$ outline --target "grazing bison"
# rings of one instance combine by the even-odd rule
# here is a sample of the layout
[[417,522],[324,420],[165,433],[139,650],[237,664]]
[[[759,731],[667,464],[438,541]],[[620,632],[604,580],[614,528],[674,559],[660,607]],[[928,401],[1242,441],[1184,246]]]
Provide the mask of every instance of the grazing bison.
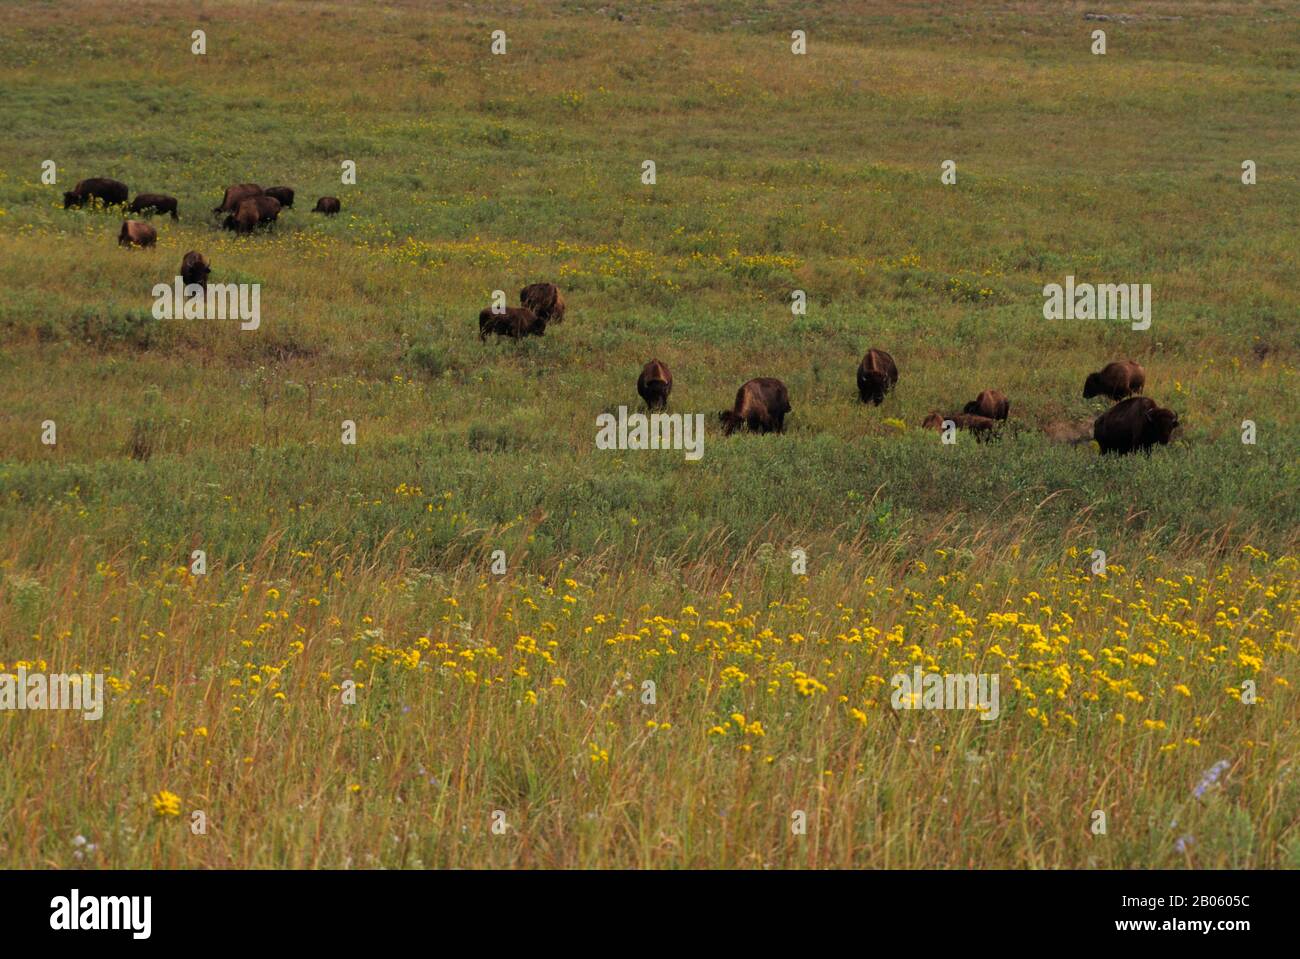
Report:
[[863,403],[871,402],[875,405],[879,405],[883,402],[886,392],[894,387],[898,380],[898,372],[892,356],[886,352],[873,348],[868,350],[860,362],[857,372],[857,382],[860,398]]
[[645,364],[638,378],[637,385],[637,392],[645,402],[649,410],[666,409],[673,384],[672,375],[667,366],[657,359],[653,359]]
[[130,205],[129,213],[169,213],[173,220],[178,220],[178,200],[174,197],[162,194],[148,193],[142,193],[137,195]]
[[1118,401],[1134,394],[1141,393],[1145,383],[1145,372],[1141,365],[1133,360],[1108,363],[1101,371],[1089,374],[1086,379],[1083,394],[1085,400],[1101,395]]
[[762,377],[747,381],[737,392],[733,409],[722,411],[719,415],[725,435],[730,435],[737,429],[745,427],[756,433],[783,432],[785,416],[791,412],[787,387],[778,378]]
[[263,190],[259,185],[251,183],[233,185],[226,189],[223,200],[219,206],[213,209],[212,213],[235,213],[243,200],[263,194]]
[[98,200],[106,206],[125,204],[128,198],[128,187],[120,181],[109,178],[90,178],[79,181],[73,190],[64,192],[64,209],[79,208],[88,200]]
[[520,292],[520,305],[531,310],[549,324],[557,324],[563,321],[565,313],[565,301],[558,287],[550,283],[536,283],[525,287]]
[[317,201],[316,205],[311,212],[320,212],[328,216],[334,215],[340,212],[341,206],[339,199],[335,197],[320,197]]
[[943,415],[937,412],[932,412],[922,421],[922,427],[942,432],[944,420],[951,420],[958,429],[966,430],[973,433],[977,440],[985,440],[989,438],[998,424],[996,420],[985,416],[966,413],[958,413]]
[[506,307],[502,313],[494,313],[490,307],[481,311],[479,316],[480,340],[485,340],[489,333],[518,339],[530,335],[542,336],[547,323],[526,308]]
[[294,200],[294,190],[286,186],[276,186],[267,188],[263,191],[266,196],[273,197],[281,204],[282,208],[292,208]]
[[975,400],[967,403],[964,408],[964,413],[976,415],[995,420],[1006,420],[1009,412],[1009,402],[1005,394],[997,390],[982,390]]
[[1147,397],[1131,397],[1116,404],[1097,418],[1092,431],[1102,453],[1126,454],[1140,449],[1148,452],[1154,444],[1167,445],[1179,422],[1177,414],[1172,410],[1160,407],[1155,401]]
[[156,232],[152,225],[141,221],[124,220],[118,238],[119,246],[133,246],[149,247],[155,245],[157,236]]
[[182,261],[180,272],[184,286],[196,284],[205,289],[210,271],[210,264],[207,258],[197,251],[188,251]]
[[249,233],[259,225],[275,223],[280,211],[280,204],[275,198],[261,194],[244,199],[235,212],[227,216],[223,227],[244,234]]

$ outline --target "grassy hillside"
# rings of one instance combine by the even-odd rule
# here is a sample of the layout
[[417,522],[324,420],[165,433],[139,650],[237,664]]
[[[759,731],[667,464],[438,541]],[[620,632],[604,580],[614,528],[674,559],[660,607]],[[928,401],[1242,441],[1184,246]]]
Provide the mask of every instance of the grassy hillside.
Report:
[[[619,13],[607,3],[73,3],[0,6],[0,593],[0,668],[90,669],[111,678],[104,720],[0,713],[15,758],[0,773],[0,865],[67,864],[74,834],[97,835],[100,865],[490,865],[1272,866],[1300,864],[1297,704],[1300,262],[1300,18],[1293,3],[1151,3],[1127,21],[1084,20],[1085,5],[737,2],[640,4]],[[1108,457],[1051,439],[1106,409],[1081,395],[1085,374],[1123,357],[1147,367],[1147,395],[1178,411],[1184,429],[1153,456]],[[596,416],[637,403],[636,373],[653,356],[674,371],[673,411],[708,414],[704,456],[596,449]],[[214,282],[261,283],[261,325],[152,319],[152,292],[193,248],[212,259]],[[878,681],[913,665],[1001,673],[1001,719],[892,711]],[[62,210],[61,191],[92,175],[179,197],[181,221],[159,218],[156,249],[119,250],[117,214]],[[564,288],[569,317],[540,340],[480,344],[476,316],[493,294],[547,278]],[[1043,288],[1065,280],[1152,284],[1153,325],[1043,319]],[[764,374],[786,381],[794,410],[784,436],[722,436],[716,417],[743,381]],[[298,199],[273,232],[237,239],[210,214],[228,183],[291,184]],[[996,443],[944,445],[919,423],[992,387],[1011,397],[1011,422]],[[1192,847],[1164,828],[1205,769],[1225,758],[1232,768]],[[879,409],[858,403],[853,371],[870,346],[893,353],[902,379]],[[149,799],[165,788],[213,820],[198,838]],[[819,810],[806,837],[787,828],[793,809]],[[338,218],[308,213],[319,195],[342,198]],[[1112,815],[1108,837],[1088,832],[1094,809]],[[1104,578],[1086,571],[1096,548],[1112,563]],[[363,684],[356,707],[339,703],[347,679]],[[193,549],[207,552],[206,575],[186,572]],[[793,29],[807,31],[808,55],[791,55]],[[489,54],[492,31],[506,31],[507,55]],[[512,826],[503,837],[487,830],[497,808]],[[1092,30],[1107,31],[1107,55],[1091,54]],[[791,314],[791,291],[807,292],[807,315]],[[340,443],[341,421],[357,423],[356,446]],[[1242,705],[1243,680],[1258,682],[1259,702]]]

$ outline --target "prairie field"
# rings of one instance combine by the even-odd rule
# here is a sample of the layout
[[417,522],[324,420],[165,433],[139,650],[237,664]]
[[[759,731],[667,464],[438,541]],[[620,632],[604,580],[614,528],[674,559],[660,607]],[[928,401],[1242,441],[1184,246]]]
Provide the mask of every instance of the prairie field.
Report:
[[[508,3],[39,1],[0,4],[0,673],[102,674],[103,716],[0,708],[0,868],[1300,868],[1300,5],[1294,2],[1002,3],[515,0]],[[1109,401],[1081,396],[1085,376],[1118,358],[1143,364],[1148,395],[1180,416],[1174,440],[1147,455],[1103,456],[1085,438]],[[651,357],[673,370],[672,413],[705,414],[704,452],[597,448],[597,416],[641,408],[635,378]],[[172,281],[187,250],[211,259],[213,283],[259,284],[261,322],[155,319],[153,285]],[[62,192],[95,175],[179,198],[179,220],[155,216],[156,247],[119,248],[120,210],[63,208]],[[1066,282],[1151,284],[1151,328],[1116,320],[1045,320],[1043,287]],[[540,338],[479,342],[478,310],[538,280],[559,284],[569,311]],[[783,434],[724,436],[718,418],[742,382],[764,375],[786,382],[793,407]],[[898,709],[895,675],[996,676],[997,709]],[[919,425],[929,411],[955,412],[986,387],[1010,396],[1010,418],[991,442],[947,442]],[[237,237],[212,212],[227,185],[248,182],[298,191],[273,229]],[[891,352],[901,377],[880,407],[859,402],[854,370],[870,346]],[[318,196],[340,197],[339,216],[310,213]]]

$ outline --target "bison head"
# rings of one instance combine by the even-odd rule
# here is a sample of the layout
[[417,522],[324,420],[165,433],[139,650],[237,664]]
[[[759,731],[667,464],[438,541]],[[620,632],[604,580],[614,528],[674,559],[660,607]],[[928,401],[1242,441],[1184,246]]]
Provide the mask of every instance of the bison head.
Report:
[[1095,372],[1088,375],[1086,379],[1082,398],[1089,399],[1099,395],[1103,392],[1100,374]]
[[738,415],[732,410],[724,410],[719,413],[719,417],[723,428],[724,435],[730,435],[744,423],[743,418]]
[[64,209],[68,209],[80,205],[82,201],[82,196],[75,191],[66,191],[63,193],[64,203]]
[[1157,407],[1147,410],[1145,415],[1146,425],[1144,432],[1149,440],[1163,445],[1169,442],[1173,433],[1180,425],[1177,414],[1173,410]]

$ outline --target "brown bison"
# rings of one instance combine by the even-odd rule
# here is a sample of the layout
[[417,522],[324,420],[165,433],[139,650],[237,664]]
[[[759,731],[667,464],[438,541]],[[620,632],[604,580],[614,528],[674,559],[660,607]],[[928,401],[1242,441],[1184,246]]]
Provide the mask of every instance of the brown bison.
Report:
[[317,201],[316,205],[311,212],[320,212],[328,216],[334,215],[340,212],[341,206],[339,199],[335,197],[320,197]]
[[259,185],[252,183],[233,185],[226,189],[223,200],[219,206],[214,208],[212,212],[218,214],[223,212],[234,213],[245,199],[263,194],[263,190]]
[[879,405],[883,402],[886,392],[894,387],[898,380],[898,372],[892,356],[886,352],[873,348],[868,350],[860,362],[857,372],[857,382],[860,398],[863,403],[871,402],[875,405]]
[[989,438],[998,424],[996,420],[985,416],[966,413],[957,413],[944,415],[937,412],[932,412],[922,421],[922,427],[942,432],[944,420],[950,420],[955,424],[956,428],[968,431],[974,434],[977,440],[985,440]]
[[178,202],[176,198],[167,195],[150,193],[143,193],[137,195],[130,205],[128,212],[133,213],[169,213],[173,220],[178,220]]
[[1005,394],[997,390],[982,390],[975,400],[967,403],[964,408],[964,413],[976,415],[995,420],[1006,420],[1009,412],[1009,402]]
[[1154,444],[1168,444],[1173,433],[1179,426],[1178,416],[1174,411],[1161,407],[1152,399],[1145,397],[1131,397],[1116,404],[1095,419],[1092,436],[1098,443],[1102,454],[1111,453],[1124,454],[1140,450],[1149,451]]
[[244,199],[235,212],[227,216],[223,226],[238,233],[247,234],[260,225],[272,224],[277,220],[281,205],[275,198],[260,194]]
[[783,432],[785,416],[791,412],[787,387],[778,378],[762,377],[747,381],[737,392],[733,409],[722,411],[719,415],[725,435],[730,435],[736,430],[743,427],[758,433]]
[[141,221],[124,220],[119,234],[118,241],[120,246],[131,246],[150,247],[155,245],[157,236],[156,232],[152,225]]
[[88,200],[97,200],[106,206],[125,204],[128,198],[128,187],[120,181],[109,178],[90,178],[79,181],[73,190],[64,192],[64,209],[79,208]]
[[263,193],[267,196],[272,197],[279,201],[282,208],[292,208],[294,200],[294,190],[286,186],[275,186],[264,189]]
[[1141,365],[1133,360],[1108,363],[1101,371],[1089,374],[1085,381],[1083,396],[1086,400],[1097,396],[1105,396],[1115,400],[1120,400],[1134,394],[1141,393],[1145,384],[1145,372]]
[[526,308],[506,307],[502,313],[495,313],[490,307],[483,310],[479,314],[480,340],[485,340],[489,333],[518,339],[529,335],[544,336],[546,322]]
[[667,366],[657,359],[653,359],[645,364],[637,380],[637,392],[645,402],[649,410],[666,409],[673,384],[672,375]]
[[205,289],[210,270],[210,264],[207,258],[197,251],[188,251],[182,261],[180,272],[184,286],[197,285]]
[[550,283],[536,283],[525,287],[520,292],[520,305],[533,311],[538,317],[542,318],[549,324],[557,324],[563,321],[565,313],[565,301],[558,287]]

